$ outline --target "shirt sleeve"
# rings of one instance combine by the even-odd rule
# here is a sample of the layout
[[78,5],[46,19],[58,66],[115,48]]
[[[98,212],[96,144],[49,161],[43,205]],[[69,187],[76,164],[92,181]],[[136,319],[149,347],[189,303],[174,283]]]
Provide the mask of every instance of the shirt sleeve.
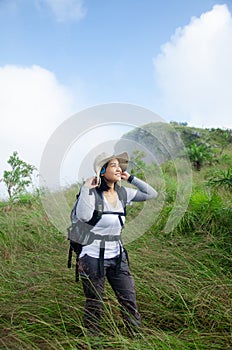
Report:
[[[87,186],[83,185],[81,189],[78,201],[76,208],[76,218],[81,221],[88,222],[92,218],[95,208],[95,197],[94,193],[90,191],[90,190]],[[154,188],[145,182],[135,177],[134,177],[131,183],[138,189],[125,187],[127,192],[127,204],[134,201],[139,202],[148,200],[157,197],[158,193]]]
[[144,201],[157,197],[158,194],[156,190],[151,186],[145,182],[141,180],[136,177],[135,176],[131,182],[137,189],[131,188],[126,187],[127,193],[127,202],[129,203],[134,201],[139,202]]
[[95,210],[95,196],[93,192],[90,192],[89,188],[87,186],[83,185],[81,189],[78,201],[76,208],[76,216],[80,221],[87,222],[92,218],[94,210]]

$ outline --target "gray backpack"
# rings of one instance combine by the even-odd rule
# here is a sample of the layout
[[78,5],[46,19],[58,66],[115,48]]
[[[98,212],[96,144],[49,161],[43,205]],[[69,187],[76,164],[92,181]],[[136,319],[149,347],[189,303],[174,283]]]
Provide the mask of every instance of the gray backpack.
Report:
[[116,184],[115,189],[117,192],[119,199],[122,203],[123,208],[123,212],[104,211],[104,204],[102,191],[97,188],[90,189],[91,194],[95,196],[95,209],[92,218],[87,222],[80,221],[76,217],[76,208],[79,200],[80,192],[76,195],[76,201],[70,215],[71,223],[67,230],[68,232],[68,239],[70,243],[68,258],[68,268],[71,268],[72,255],[73,251],[76,253],[76,281],[80,280],[79,279],[78,266],[79,256],[82,250],[83,246],[91,244],[95,239],[101,240],[99,256],[100,265],[99,263],[100,274],[103,274],[102,268],[102,264],[104,259],[105,241],[121,241],[121,235],[117,236],[111,235],[104,236],[93,233],[91,230],[98,222],[101,218],[103,214],[113,214],[117,215],[123,229],[123,223],[122,216],[126,216],[126,211],[127,193],[125,188],[121,187]]

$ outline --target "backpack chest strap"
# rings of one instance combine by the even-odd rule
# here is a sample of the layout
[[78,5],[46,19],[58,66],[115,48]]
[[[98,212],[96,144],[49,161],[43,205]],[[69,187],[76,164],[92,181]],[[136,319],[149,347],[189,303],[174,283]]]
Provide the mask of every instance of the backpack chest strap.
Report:
[[94,234],[94,240],[101,240],[102,242],[106,242],[121,241],[121,235],[106,235]]
[[126,217],[125,216],[125,212],[108,211],[105,211],[101,214],[103,215],[104,214],[108,215],[106,214],[112,214],[110,215],[114,214],[112,215],[117,215],[122,228],[124,227],[124,222],[123,224],[122,216]]

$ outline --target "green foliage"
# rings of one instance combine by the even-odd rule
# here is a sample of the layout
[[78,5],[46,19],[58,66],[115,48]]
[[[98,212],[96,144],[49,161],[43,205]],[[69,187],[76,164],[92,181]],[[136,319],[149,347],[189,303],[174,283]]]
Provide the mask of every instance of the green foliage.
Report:
[[175,162],[174,160],[170,160],[166,162],[162,164],[161,163],[161,168],[164,175],[164,176],[167,175],[174,177],[176,177],[176,169]]
[[165,178],[165,189],[166,193],[165,196],[166,203],[171,203],[173,204],[176,199],[177,192],[178,186],[177,180],[175,179],[169,178],[168,176],[164,176]]
[[227,166],[232,166],[232,156],[231,156],[228,154],[223,154],[220,159],[220,164]]
[[232,189],[232,167],[231,167],[226,170],[224,170],[220,169],[215,172],[214,175],[209,178],[207,184],[215,188],[222,188],[222,187],[231,191]]
[[197,233],[207,233],[209,232],[214,234],[217,233],[217,228],[215,229],[218,225],[219,215],[221,215],[223,208],[223,202],[219,195],[209,193],[202,190],[198,190],[193,192],[190,198],[189,204],[187,210],[178,227],[177,226],[177,231],[183,234],[188,234],[192,232]]
[[202,144],[198,145],[195,143],[194,143],[188,147],[187,150],[188,155],[190,160],[193,165],[194,168],[198,171],[200,171],[202,167],[205,162],[212,163],[214,157],[214,153],[212,152],[211,147],[207,146],[206,144]]
[[[129,339],[124,331],[125,326],[120,315],[120,308],[110,287],[107,283],[104,301],[103,336],[93,339],[85,333],[82,321],[85,300],[81,284],[74,283],[74,269],[67,269],[68,241],[50,223],[41,206],[37,199],[31,205],[15,203],[0,212],[0,258],[1,268],[0,301],[1,305],[0,332],[0,349],[34,350],[45,349],[63,350],[68,349],[112,349],[145,350],[162,349],[166,350],[219,349],[230,349],[231,343],[230,327],[231,323],[230,313],[231,287],[231,276],[229,272],[229,255],[220,243],[220,236],[196,235],[191,232],[183,235],[177,232],[175,236],[167,237],[157,234],[155,225],[149,232],[130,244],[127,248],[136,285],[138,306],[143,320],[143,330],[136,336]],[[202,210],[206,213],[209,208],[219,213],[223,206],[219,199],[198,191],[192,197],[191,210],[199,215]],[[228,267],[224,262],[228,260]],[[166,206],[163,211],[168,211]]]
[[182,122],[170,121],[170,124],[174,126],[186,126],[189,124],[186,122]]
[[218,263],[223,268],[225,268],[232,272],[231,268],[232,240],[231,232],[232,222],[232,208],[225,204],[225,203],[219,194],[208,192],[200,189],[192,193],[188,208],[174,231],[175,234],[190,235],[192,234],[197,235],[202,235],[208,238],[217,249]]
[[222,156],[223,151],[228,147],[228,145],[232,143],[232,130],[228,129],[224,130],[224,129],[217,128],[215,129],[211,129],[210,132],[211,133],[210,137],[214,138],[218,144],[218,148],[220,149],[220,153],[219,156]]
[[34,166],[27,163],[20,159],[17,153],[18,152],[13,152],[13,155],[9,157],[8,163],[11,167],[12,169],[8,171],[6,169],[4,172],[3,179],[1,179],[5,184],[7,188],[7,190],[9,197],[14,199],[26,192],[26,188],[30,185],[32,184],[32,175],[34,171],[36,169]]
[[[21,200],[15,203],[11,201],[0,203],[0,255],[1,273],[0,296],[0,349],[34,350],[45,349],[63,350],[68,349],[106,349],[151,350],[155,349],[176,350],[231,349],[231,294],[232,238],[231,234],[232,220],[232,211],[231,192],[223,185],[214,185],[222,190],[217,191],[212,187],[205,184],[205,176],[210,169],[203,165],[200,172],[193,172],[193,190],[186,212],[173,232],[164,235],[163,230],[175,204],[176,190],[178,185],[174,163],[170,161],[162,165],[161,170],[163,183],[159,186],[166,192],[164,197],[160,192],[157,201],[157,207],[160,202],[160,197],[165,198],[160,214],[148,232],[126,247],[129,253],[131,270],[135,280],[138,306],[143,320],[143,330],[137,337],[129,338],[124,332],[125,326],[121,318],[119,306],[111,289],[107,283],[104,301],[103,336],[92,340],[83,330],[83,310],[85,301],[81,284],[74,283],[74,269],[67,269],[68,242],[65,237],[52,226],[41,205],[39,197],[26,194],[21,196]],[[144,166],[143,155],[138,152],[134,155],[134,173],[148,173],[157,189],[158,175],[151,166]],[[224,166],[232,167],[230,146],[217,165],[225,171],[221,178],[230,178],[231,174]],[[66,200],[71,206],[78,188],[78,184],[64,192]],[[134,206],[129,207],[128,219],[132,220],[142,208]],[[214,179],[219,175],[211,170],[210,178]],[[226,158],[226,163],[221,162]]]
[[131,161],[133,165],[133,166],[131,169],[131,174],[133,174],[139,177],[140,179],[145,180],[144,171],[147,166],[145,162],[141,159],[145,157],[145,153],[138,150],[136,150],[133,153],[132,157],[131,155]]

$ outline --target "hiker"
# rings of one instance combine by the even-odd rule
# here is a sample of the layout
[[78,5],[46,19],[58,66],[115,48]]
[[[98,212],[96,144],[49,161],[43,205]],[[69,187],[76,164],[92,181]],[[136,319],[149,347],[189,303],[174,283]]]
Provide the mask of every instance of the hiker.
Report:
[[[82,186],[76,208],[76,217],[83,222],[88,222],[96,209],[95,204],[96,199],[92,192],[95,188],[103,198],[103,207],[100,220],[91,229],[91,233],[96,234],[97,238],[91,244],[83,246],[79,257],[78,265],[86,300],[84,314],[84,324],[87,331],[90,335],[99,335],[101,332],[100,322],[103,309],[103,304],[102,300],[104,291],[104,283],[106,277],[110,284],[119,302],[124,321],[129,331],[138,329],[141,325],[141,319],[137,308],[134,281],[129,269],[127,252],[123,246],[121,239],[121,231],[125,221],[125,206],[130,203],[144,201],[151,199],[157,196],[157,192],[148,184],[132,175],[127,172],[128,160],[128,155],[126,151],[120,154],[108,156],[104,153],[100,154],[94,161],[94,168],[96,176],[87,179]],[[120,186],[121,179],[131,183],[136,188]],[[123,190],[124,195],[120,194]]]

